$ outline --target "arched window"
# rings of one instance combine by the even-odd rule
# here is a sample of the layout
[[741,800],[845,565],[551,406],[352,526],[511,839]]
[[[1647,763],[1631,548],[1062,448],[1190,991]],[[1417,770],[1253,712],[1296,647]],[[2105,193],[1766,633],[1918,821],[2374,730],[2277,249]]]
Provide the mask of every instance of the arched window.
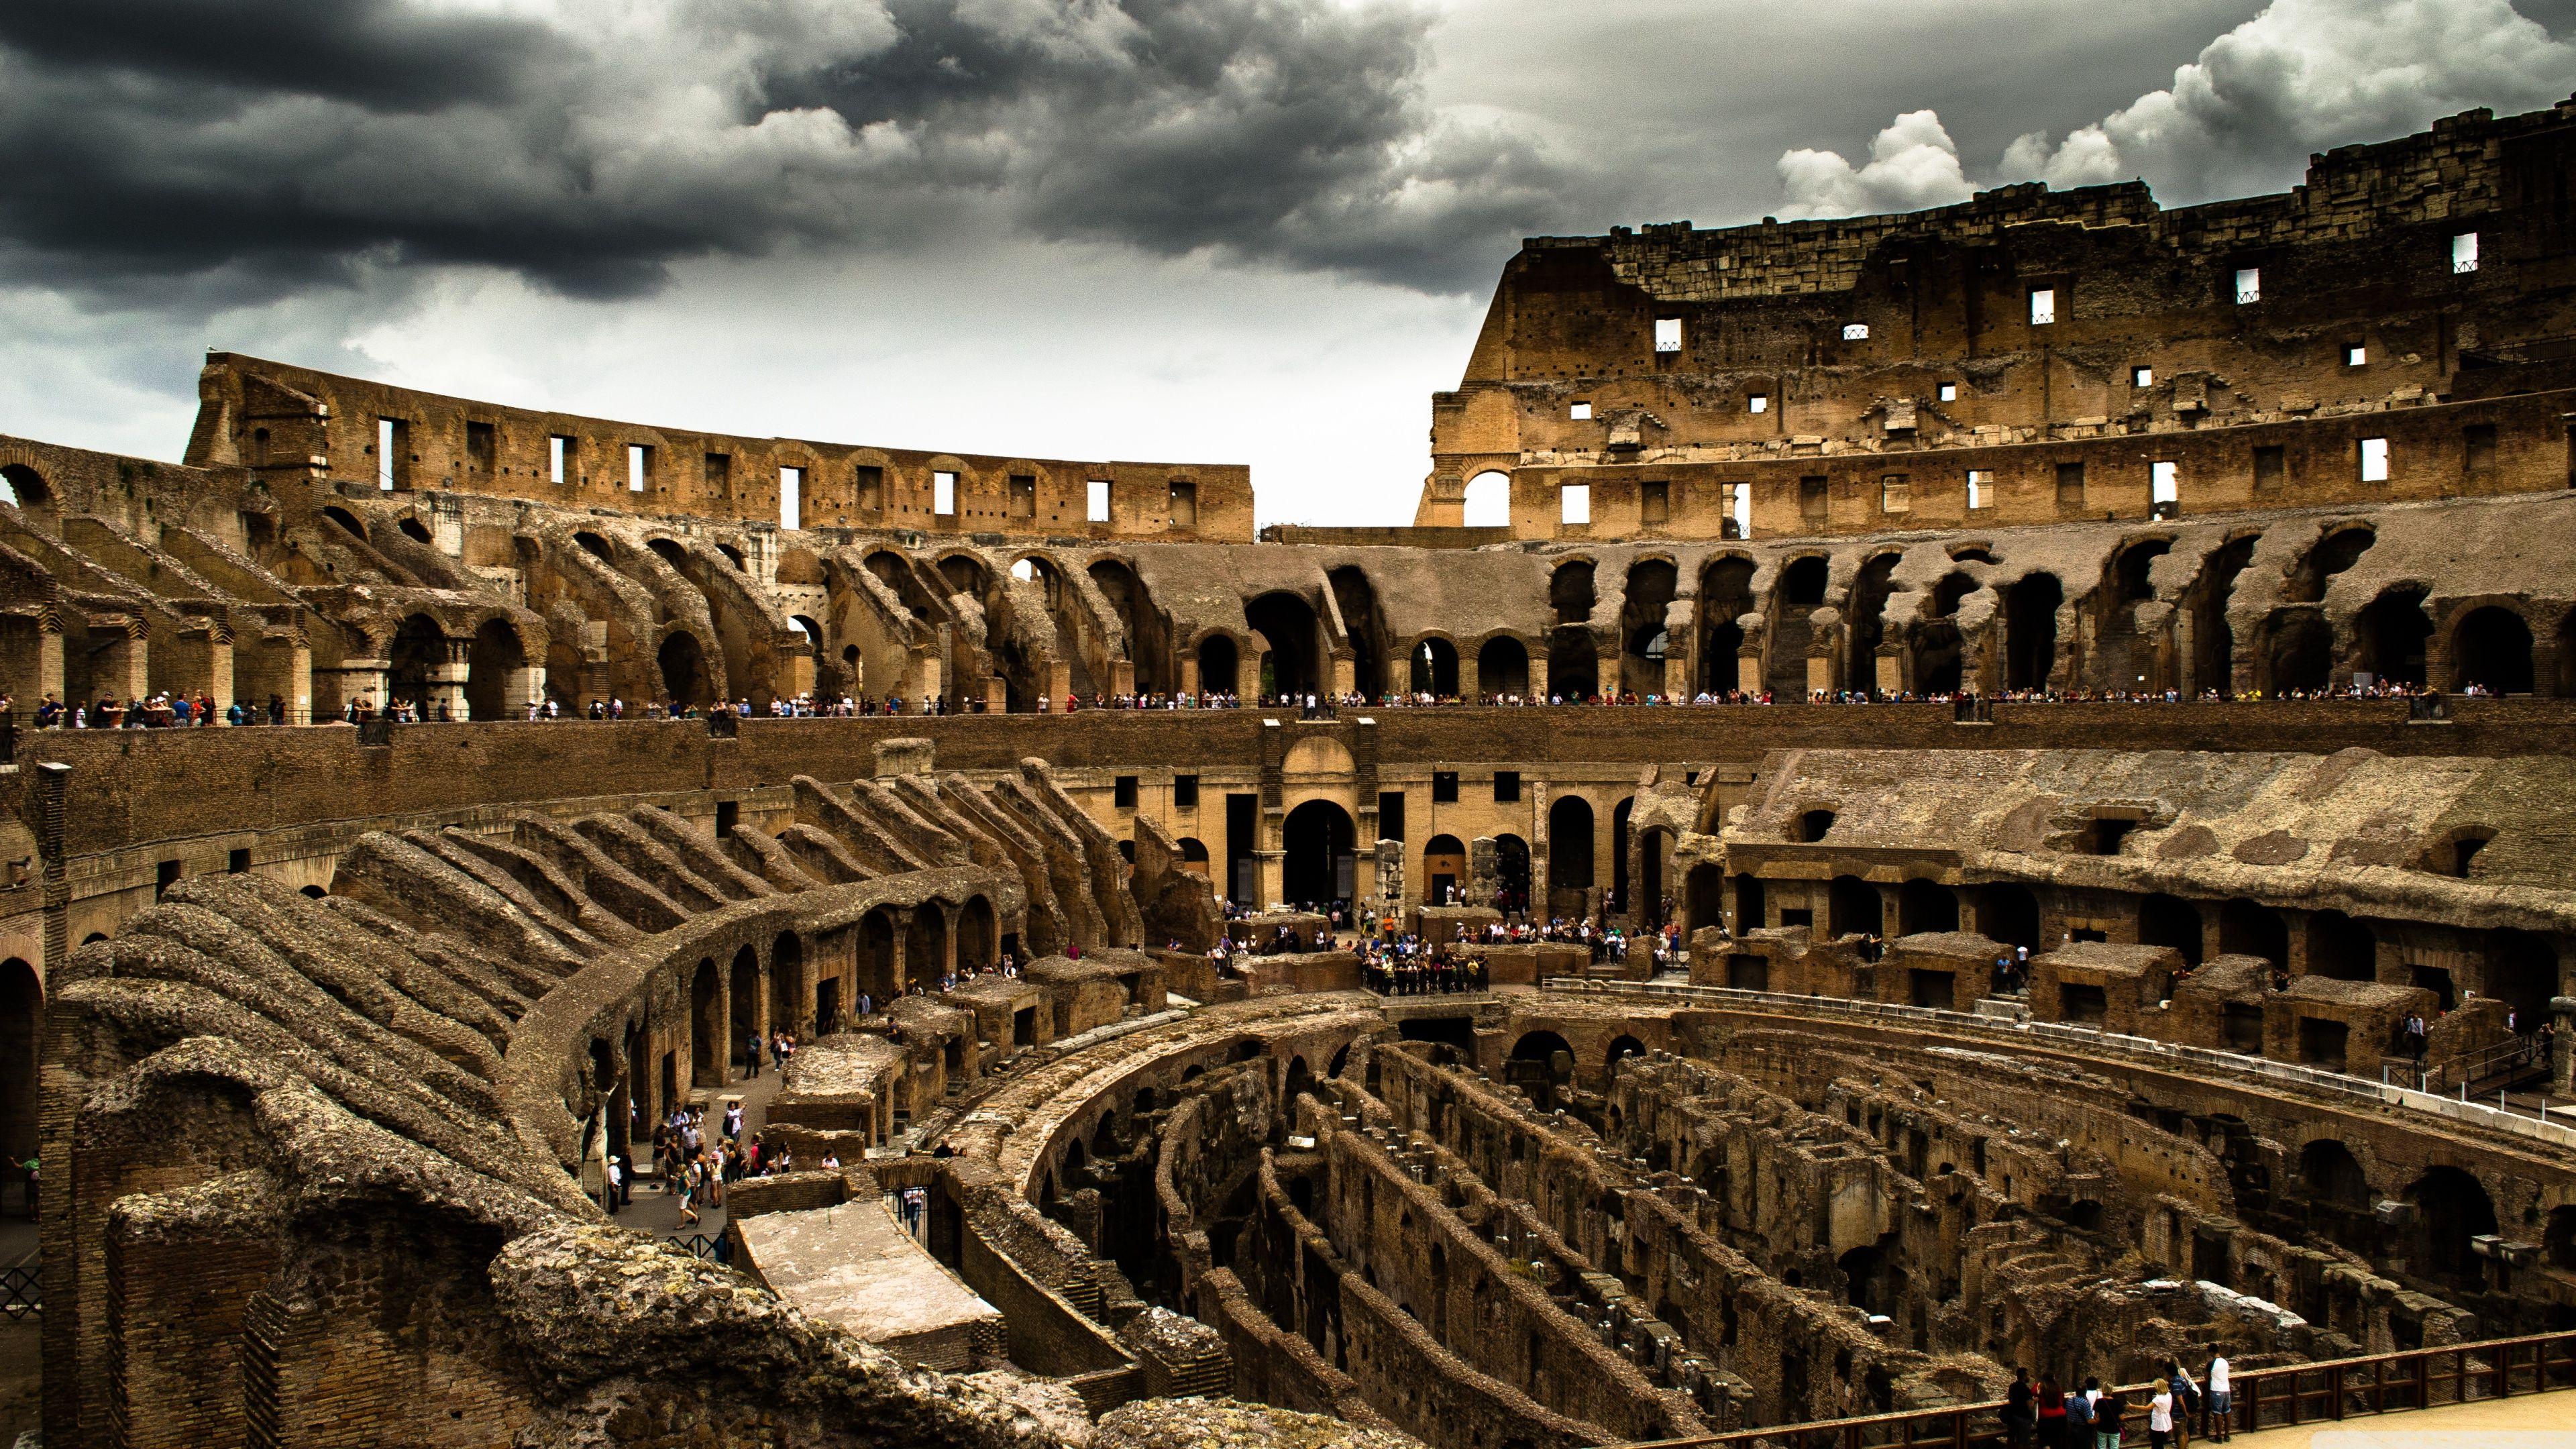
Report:
[[1490,470],[1473,476],[1466,485],[1461,520],[1466,527],[1507,527],[1510,522],[1510,479],[1508,474]]

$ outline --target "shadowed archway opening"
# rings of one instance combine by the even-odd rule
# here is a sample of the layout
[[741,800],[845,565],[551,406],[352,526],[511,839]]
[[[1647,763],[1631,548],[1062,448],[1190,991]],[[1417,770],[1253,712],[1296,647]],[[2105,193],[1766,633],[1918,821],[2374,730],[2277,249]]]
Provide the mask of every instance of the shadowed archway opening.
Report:
[[1283,825],[1282,891],[1289,904],[1318,905],[1351,898],[1355,873],[1355,827],[1347,811],[1333,801],[1309,800],[1290,812]]
[[2526,620],[2514,610],[2490,605],[2470,612],[2461,621],[2453,637],[2454,683],[2461,688],[2477,687],[2494,694],[2527,694],[2534,687],[2533,636]]
[[1298,694],[1318,692],[1317,623],[1313,606],[1298,594],[1276,591],[1256,597],[1245,610],[1248,624],[1263,636],[1269,646],[1262,665],[1261,693],[1265,695]]
[[665,698],[674,706],[695,709],[706,708],[712,697],[711,684],[707,676],[703,648],[695,636],[684,631],[676,631],[665,638],[657,653],[657,664]]

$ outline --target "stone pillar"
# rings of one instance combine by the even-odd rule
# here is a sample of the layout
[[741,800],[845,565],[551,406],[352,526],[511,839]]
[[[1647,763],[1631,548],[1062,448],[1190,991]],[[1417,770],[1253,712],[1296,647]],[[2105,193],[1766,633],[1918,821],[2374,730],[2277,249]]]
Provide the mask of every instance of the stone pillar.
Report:
[[1829,691],[1833,688],[1832,659],[1825,655],[1810,655],[1805,661],[1805,687],[1811,696],[1819,691]]
[[1481,699],[1482,687],[1478,659],[1460,650],[1457,665],[1457,679],[1458,695],[1464,702],[1477,702]]
[[2554,1023],[2551,1069],[2554,1093],[2563,1096],[2571,1091],[2571,1061],[2576,1061],[2576,998],[2557,996],[2551,999],[2549,1007]]
[[1893,649],[1882,649],[1875,657],[1875,686],[1880,695],[1891,696],[1902,694],[1904,687],[1900,656]]
[[783,693],[790,698],[800,695],[810,695],[815,688],[816,662],[811,650],[799,650],[789,655],[787,662],[787,681]]
[[1044,704],[1047,709],[1061,710],[1066,696],[1071,692],[1070,663],[1060,660],[1054,660],[1047,663],[1044,670],[1046,699]]
[[1528,698],[1543,700],[1549,695],[1548,657],[1542,650],[1530,654],[1528,661],[1529,679]]
[[[505,682],[503,697],[503,718],[523,718],[531,705],[543,701],[547,670],[541,665],[528,665],[511,671]],[[608,698],[607,694],[603,692],[587,697]],[[629,701],[630,705],[640,706],[641,701]]]
[[1668,640],[1668,652],[1664,662],[1663,695],[1667,700],[1691,698],[1691,661],[1686,652],[1670,652]]
[[48,627],[39,632],[36,687],[38,699],[28,704],[30,709],[46,694],[51,694],[58,702],[69,703],[64,697],[64,639],[58,627]]
[[1330,659],[1328,692],[1335,694],[1347,694],[1355,687],[1356,671],[1355,657],[1348,649],[1332,653]]
[[1764,686],[1761,654],[1755,651],[1748,650],[1739,654],[1737,672],[1736,689],[1748,695],[1758,695]]
[[1254,851],[1258,889],[1258,899],[1250,904],[1255,911],[1265,910],[1282,899],[1284,894],[1284,849],[1268,849]]
[[1130,695],[1136,692],[1134,662],[1128,658],[1111,661],[1110,668],[1111,678],[1109,688],[1112,695]]
[[437,720],[443,707],[451,718],[461,720],[468,718],[471,710],[464,692],[470,669],[468,659],[469,639],[443,638],[440,642],[440,659],[428,667],[424,697],[418,701],[424,720]]
[[909,966],[907,960],[907,939],[915,908],[902,906],[885,907],[891,934],[889,954],[889,970],[893,993],[901,994],[909,984]]
[[1200,685],[1199,660],[1195,650],[1182,652],[1179,657],[1179,693],[1194,696],[1199,693]]
[[113,693],[121,702],[140,698],[148,692],[149,643],[146,638],[129,635],[117,640],[99,654],[97,664],[93,671],[93,692]]

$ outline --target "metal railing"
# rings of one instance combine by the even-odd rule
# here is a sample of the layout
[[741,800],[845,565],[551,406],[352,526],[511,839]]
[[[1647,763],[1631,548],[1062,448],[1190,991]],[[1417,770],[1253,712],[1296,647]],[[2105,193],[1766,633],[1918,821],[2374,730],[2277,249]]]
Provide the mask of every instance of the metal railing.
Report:
[[719,1236],[699,1233],[665,1235],[664,1243],[681,1247],[693,1257],[708,1261],[724,1261],[719,1245]]
[[[2246,1431],[2422,1410],[2576,1387],[2576,1330],[2237,1372],[2232,1378],[2232,1429]],[[1627,1449],[1939,1449],[1999,1449],[2010,1442],[1999,1401],[1749,1429],[1629,1445]],[[2125,1444],[2144,1441],[2146,1384],[2119,1388],[2127,1402]],[[2208,1417],[2193,1427],[2206,1434]]]
[[0,1269],[0,1316],[12,1320],[41,1316],[41,1305],[39,1259],[31,1256],[24,1263]]

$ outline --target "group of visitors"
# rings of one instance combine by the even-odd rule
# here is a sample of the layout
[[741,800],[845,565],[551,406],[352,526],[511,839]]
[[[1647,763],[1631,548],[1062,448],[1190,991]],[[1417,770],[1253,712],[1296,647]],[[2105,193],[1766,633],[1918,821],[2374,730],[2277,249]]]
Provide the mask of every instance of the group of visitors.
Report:
[[1452,945],[1425,942],[1417,935],[1409,933],[1395,938],[1364,938],[1359,944],[1361,980],[1367,989],[1386,996],[1415,996],[1487,991],[1491,984],[1488,964],[1479,956],[1458,954]]
[[2232,1389],[2230,1364],[2222,1352],[2213,1354],[2208,1364],[2206,1393],[2178,1358],[2145,1391],[2144,1402],[2132,1402],[2129,1396],[2142,1391],[2103,1386],[2098,1378],[2086,1377],[2080,1388],[2063,1388],[2053,1376],[2042,1374],[2034,1385],[2027,1369],[2017,1369],[2001,1412],[2008,1445],[2025,1449],[2120,1449],[2129,1430],[2143,1426],[2151,1449],[2186,1449],[2195,1418],[2213,1443],[2232,1439]]
[[[220,710],[210,693],[164,692],[121,702],[111,693],[104,693],[94,702],[65,704],[49,692],[43,696],[34,714],[36,729],[127,729],[207,727],[219,722],[232,726],[285,724],[288,710],[283,698],[273,693],[264,709],[255,701],[237,700]],[[0,694],[0,718],[14,718],[14,699]]]

